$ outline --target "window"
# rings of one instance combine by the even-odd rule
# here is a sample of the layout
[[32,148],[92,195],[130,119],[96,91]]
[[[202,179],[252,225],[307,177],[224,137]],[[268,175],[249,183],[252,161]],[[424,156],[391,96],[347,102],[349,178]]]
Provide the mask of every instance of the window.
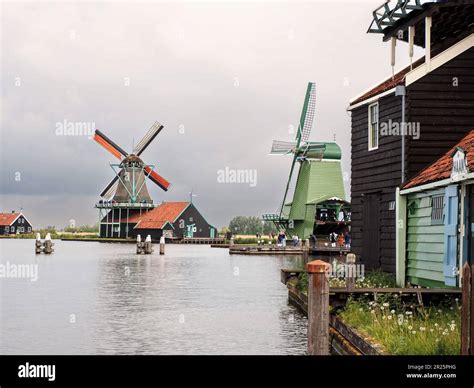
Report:
[[21,233],[24,232],[24,227],[18,227],[18,231]]
[[31,231],[31,227],[28,227],[27,230],[29,234]]
[[193,222],[193,218],[191,215],[189,218],[190,223],[191,222]]
[[443,224],[443,217],[444,199],[444,195],[437,195],[432,197],[432,207],[431,220],[431,224]]
[[11,232],[14,233],[15,232],[15,228],[13,225],[11,228]]
[[379,109],[378,102],[373,104],[369,105],[368,110],[368,150],[374,150],[378,148],[379,134],[379,114],[378,107]]
[[5,233],[9,233],[10,231],[10,227],[9,226],[5,226]]

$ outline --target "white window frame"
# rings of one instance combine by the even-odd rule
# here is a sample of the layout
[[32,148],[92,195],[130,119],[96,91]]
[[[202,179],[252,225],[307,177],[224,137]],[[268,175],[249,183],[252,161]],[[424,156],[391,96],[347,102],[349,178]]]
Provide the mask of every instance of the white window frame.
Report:
[[30,226],[28,226],[27,229],[27,230],[29,234],[32,230]]
[[[368,106],[368,150],[370,151],[375,150],[379,148],[379,105],[378,101],[374,103],[373,103]],[[375,147],[372,141],[372,134],[374,122],[373,124],[372,120],[372,116],[371,112],[373,107],[376,107],[377,111],[376,124],[376,143]]]
[[15,231],[15,227],[13,226],[11,226],[10,230],[13,234]]
[[10,226],[5,226],[5,233],[10,233]]

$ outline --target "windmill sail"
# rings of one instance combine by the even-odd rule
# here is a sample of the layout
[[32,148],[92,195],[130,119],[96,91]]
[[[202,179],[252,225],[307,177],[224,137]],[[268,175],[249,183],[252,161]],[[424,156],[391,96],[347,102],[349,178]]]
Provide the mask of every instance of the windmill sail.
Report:
[[[134,149],[132,154],[128,154],[108,137],[100,131],[96,129],[94,140],[122,162],[118,165],[111,164],[116,176],[105,188],[99,196],[108,200],[111,199],[120,203],[152,203],[152,201],[145,182],[147,178],[164,190],[167,191],[170,186],[170,182],[153,170],[153,165],[145,164],[139,156],[149,145],[164,127],[160,123],[155,122],[143,138]],[[114,168],[121,168],[118,172]]]
[[97,142],[101,145],[108,151],[113,154],[116,158],[121,159],[123,155],[125,157],[128,155],[125,151],[99,130],[95,130],[94,140]]
[[271,154],[287,154],[295,150],[297,144],[295,141],[291,142],[274,140],[272,145]]
[[290,185],[293,172],[296,163],[297,157],[297,155],[295,154],[293,159],[286,187],[283,199],[282,204],[279,215],[280,215],[280,218],[282,218],[282,216],[285,204],[286,198]]
[[132,153],[138,156],[143,152],[159,133],[163,128],[163,125],[155,121],[153,125],[152,126],[139,143],[135,146]]
[[315,113],[316,99],[316,88],[314,83],[310,82],[308,85],[304,104],[303,109],[300,120],[300,124],[299,128],[300,130],[299,139],[298,143],[303,142],[307,142],[310,135]]
[[100,195],[102,197],[108,200],[112,198],[112,197],[116,191],[118,184],[118,175],[116,175],[112,180],[105,188]]
[[[308,83],[308,84],[298,130],[296,137],[296,141],[294,146],[292,146],[290,151],[280,153],[294,152],[294,157],[291,166],[289,175],[283,199],[283,202],[280,211],[280,217],[282,217],[286,199],[289,189],[295,165],[298,157],[302,156],[302,153],[307,145],[304,144],[308,141],[310,135],[315,112],[316,92],[315,84],[312,82]],[[274,141],[272,151],[275,146],[275,150],[283,150],[284,148],[283,142]],[[299,146],[303,143],[302,147]]]

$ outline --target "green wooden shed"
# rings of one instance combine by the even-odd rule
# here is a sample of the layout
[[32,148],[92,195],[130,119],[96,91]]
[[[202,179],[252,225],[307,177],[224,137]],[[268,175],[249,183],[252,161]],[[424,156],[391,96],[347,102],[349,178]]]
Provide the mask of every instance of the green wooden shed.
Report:
[[423,170],[397,190],[396,203],[397,226],[396,233],[397,246],[396,255],[397,259],[396,263],[397,283],[401,286],[408,284],[426,287],[460,287],[460,269],[465,262],[472,262],[474,257],[474,130],[470,133],[438,160]]

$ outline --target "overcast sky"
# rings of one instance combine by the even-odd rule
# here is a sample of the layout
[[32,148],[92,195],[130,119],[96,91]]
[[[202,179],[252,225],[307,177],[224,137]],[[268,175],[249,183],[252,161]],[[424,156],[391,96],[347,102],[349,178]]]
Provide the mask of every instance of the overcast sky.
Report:
[[[255,215],[275,211],[281,201],[291,161],[290,156],[269,156],[272,140],[294,140],[290,128],[298,122],[308,81],[316,81],[317,93],[316,117],[310,141],[337,141],[343,150],[343,171],[350,174],[350,114],[346,111],[349,99],[391,74],[388,44],[378,35],[365,33],[371,21],[371,12],[382,1],[248,2],[222,4],[193,2],[171,3],[3,3],[1,17],[2,113],[0,137],[1,211],[22,210],[36,228],[51,225],[62,228],[73,218],[77,224],[97,223],[98,215],[93,206],[103,188],[114,175],[108,163],[115,162],[112,156],[87,136],[60,136],[56,130],[63,121],[92,123],[129,152],[156,119],[165,128],[142,156],[146,163],[155,164],[157,171],[173,184],[166,193],[150,182],[148,186],[154,202],[188,200],[191,188],[196,195],[194,202],[209,222],[220,228],[236,215]],[[218,171],[224,168],[257,170],[257,185],[218,182]],[[399,43],[397,69],[407,64],[407,46]]]

